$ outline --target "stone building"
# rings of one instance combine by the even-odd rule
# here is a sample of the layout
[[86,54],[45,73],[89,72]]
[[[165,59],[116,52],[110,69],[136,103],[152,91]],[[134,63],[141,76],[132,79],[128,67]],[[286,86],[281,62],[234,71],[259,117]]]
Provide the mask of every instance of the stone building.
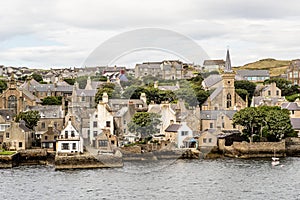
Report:
[[222,75],[222,87],[218,87],[208,98],[202,107],[202,110],[239,110],[246,107],[248,103],[244,101],[235,91],[234,83],[235,79],[235,74],[232,69],[231,66],[231,62],[229,52],[229,50],[227,50],[226,60],[224,72]]
[[260,88],[260,95],[258,96],[254,96],[251,103],[251,106],[255,107],[263,105],[272,106],[279,106],[284,102],[286,102],[285,98],[281,96],[281,90],[277,87],[275,82],[268,85],[266,85]]
[[300,85],[300,59],[295,59],[297,60],[293,60],[287,70],[287,80],[291,81],[293,85]]
[[41,138],[40,137],[44,132],[48,130],[48,127],[51,123],[53,127],[59,131],[61,131],[62,130],[64,126],[64,122],[65,114],[64,110],[63,110],[61,105],[40,105],[38,106],[28,106],[26,110],[26,111],[30,110],[34,111],[38,111],[40,115],[40,119],[38,122],[36,127],[35,128],[35,133],[37,138]]
[[28,149],[32,147],[32,143],[34,140],[34,134],[33,130],[30,129],[25,126],[25,122],[23,121],[19,122],[21,123],[11,122],[10,128],[9,126],[5,131],[3,139],[3,143],[11,150],[15,150]]
[[157,62],[145,62],[141,64],[136,64],[135,69],[135,78],[140,78],[151,75],[160,79],[167,80],[171,80],[184,79],[184,68],[185,64],[180,61],[176,60],[165,60],[167,61]]
[[0,145],[2,145],[3,141],[3,137],[6,129],[9,127],[10,127],[11,123],[14,119],[15,113],[14,113],[10,110],[1,109],[0,112]]
[[213,93],[209,96],[205,103],[202,106],[202,110],[200,111],[201,117],[201,131],[211,128],[215,128],[230,129],[234,128],[232,124],[232,118],[234,113],[239,110],[247,107],[248,102],[243,100],[235,91],[234,83],[235,79],[235,74],[231,67],[231,63],[229,51],[228,49],[227,52],[224,72],[222,74],[222,86],[215,89]]
[[48,126],[48,130],[42,134],[41,139],[41,148],[43,148],[51,150],[56,151],[56,141],[59,136],[60,132],[52,125],[54,124],[49,124]]
[[8,85],[8,88],[1,94],[0,95],[0,109],[6,109],[11,110],[15,113],[18,114],[26,109],[27,106],[33,106],[37,105],[41,103],[40,99],[38,98],[34,95],[24,88],[17,87],[17,83],[16,82],[12,75],[12,77]]

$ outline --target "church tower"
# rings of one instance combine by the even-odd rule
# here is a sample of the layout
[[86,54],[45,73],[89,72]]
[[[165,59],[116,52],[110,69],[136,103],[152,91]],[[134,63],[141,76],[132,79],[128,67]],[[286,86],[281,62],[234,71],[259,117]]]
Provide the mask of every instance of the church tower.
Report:
[[222,79],[223,91],[222,93],[223,97],[222,108],[223,106],[224,110],[235,110],[235,88],[234,86],[235,74],[232,70],[230,56],[228,48],[227,51],[225,65],[224,71],[222,75]]

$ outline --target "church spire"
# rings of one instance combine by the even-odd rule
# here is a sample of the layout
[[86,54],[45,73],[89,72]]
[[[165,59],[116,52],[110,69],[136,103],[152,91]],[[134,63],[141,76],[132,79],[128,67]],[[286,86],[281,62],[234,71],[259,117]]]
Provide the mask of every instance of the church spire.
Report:
[[225,67],[224,72],[227,73],[231,73],[232,71],[231,62],[230,58],[229,49],[227,49],[226,59],[225,63]]

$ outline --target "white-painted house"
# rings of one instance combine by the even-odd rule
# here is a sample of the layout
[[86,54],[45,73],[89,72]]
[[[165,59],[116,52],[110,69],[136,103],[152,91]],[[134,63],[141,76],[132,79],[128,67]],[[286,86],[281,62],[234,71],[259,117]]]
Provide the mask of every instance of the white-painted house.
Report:
[[70,120],[69,120],[67,125],[61,132],[58,139],[57,140],[57,152],[60,153],[83,153],[83,140],[82,136],[80,136],[79,132],[75,129]]
[[174,142],[178,148],[188,148],[189,145],[186,143],[190,143],[193,141],[185,141],[188,139],[192,139],[194,142],[193,137],[193,131],[187,126],[186,122],[182,122],[181,124],[173,124],[169,125],[165,131],[165,140],[172,142]]
[[94,146],[95,139],[97,135],[98,135],[103,132],[101,131],[104,129],[109,129],[111,135],[114,135],[114,118],[113,113],[109,110],[108,101],[108,97],[107,93],[104,93],[103,95],[102,102],[99,102],[97,106],[97,110],[90,116],[90,144]]

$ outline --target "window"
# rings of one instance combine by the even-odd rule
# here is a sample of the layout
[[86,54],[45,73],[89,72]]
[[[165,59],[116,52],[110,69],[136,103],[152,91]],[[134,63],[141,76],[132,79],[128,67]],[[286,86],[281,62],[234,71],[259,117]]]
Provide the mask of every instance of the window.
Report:
[[97,131],[93,131],[93,135],[95,138],[98,134]]
[[69,138],[68,137],[68,131],[65,131],[65,139]]
[[17,108],[17,97],[13,95],[12,95],[8,97],[8,109],[13,110],[11,111],[16,112]]
[[99,147],[107,147],[108,145],[108,144],[107,140],[99,140],[98,143]]
[[213,128],[213,123],[210,123],[210,128]]
[[48,140],[48,136],[43,137],[46,139],[44,140]]
[[277,90],[276,92],[276,96],[279,96],[279,91]]
[[75,133],[73,129],[71,132],[71,137],[75,137]]
[[222,128],[225,128],[225,124],[226,123],[222,122]]
[[93,127],[96,128],[97,126],[97,121],[93,121]]
[[9,133],[6,133],[6,138],[9,138]]
[[232,106],[231,103],[231,95],[229,92],[227,95],[227,108],[230,108]]
[[57,122],[54,122],[54,126],[56,129],[58,125]]
[[268,96],[272,95],[271,94],[271,91],[269,89],[268,91]]
[[291,113],[294,114],[294,110],[292,110]]
[[45,129],[45,122],[42,122],[41,124],[41,128],[44,129]]
[[233,126],[234,130],[236,127],[236,125],[234,123]]
[[207,141],[207,139],[205,138],[203,138],[203,143],[206,143]]
[[188,131],[181,131],[181,136],[184,136],[188,135]]
[[69,143],[62,143],[61,148],[63,150],[69,150]]
[[124,125],[127,125],[125,124],[127,123],[125,119],[123,122]]
[[208,141],[210,143],[212,143],[212,138],[209,138]]
[[98,118],[98,116],[99,115],[95,114],[95,118]]
[[123,130],[124,134],[126,133],[126,129]]
[[75,150],[76,150],[76,143],[73,143],[72,145],[72,149]]
[[81,99],[82,102],[85,102],[85,96],[82,96]]
[[106,127],[110,127],[110,121],[106,121]]
[[19,148],[22,148],[22,142],[19,142]]

